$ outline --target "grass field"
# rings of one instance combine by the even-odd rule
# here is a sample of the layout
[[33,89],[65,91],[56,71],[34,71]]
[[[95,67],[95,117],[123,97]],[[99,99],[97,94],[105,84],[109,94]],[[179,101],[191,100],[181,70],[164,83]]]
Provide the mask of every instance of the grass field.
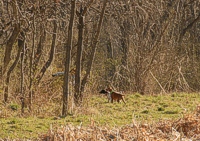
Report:
[[195,111],[197,105],[200,104],[200,94],[194,93],[189,94],[183,93],[172,93],[174,94],[159,95],[155,96],[147,95],[131,94],[127,94],[125,98],[127,104],[121,103],[108,103],[106,97],[101,95],[94,95],[87,99],[82,107],[77,108],[73,111],[75,112],[64,118],[57,116],[38,117],[36,116],[20,117],[20,107],[15,110],[11,110],[9,106],[6,107],[0,104],[2,110],[0,110],[0,139],[35,139],[39,136],[47,133],[50,128],[56,128],[67,124],[80,125],[86,126],[92,123],[99,126],[114,127],[118,127],[124,125],[130,124],[134,121],[137,121],[139,123],[147,123],[149,124],[154,123],[160,120],[168,119],[173,120],[180,118],[186,113],[191,113]]

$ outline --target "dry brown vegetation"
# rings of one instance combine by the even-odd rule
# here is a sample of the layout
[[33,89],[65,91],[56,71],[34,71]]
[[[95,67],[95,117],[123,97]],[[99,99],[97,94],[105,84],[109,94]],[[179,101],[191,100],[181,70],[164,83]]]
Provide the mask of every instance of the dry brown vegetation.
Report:
[[74,141],[74,140],[101,141],[99,140],[105,141],[112,140],[116,141],[118,140],[122,141],[139,140],[146,140],[144,141],[150,140],[175,141],[181,140],[185,141],[194,140],[200,140],[200,113],[199,108],[200,106],[197,106],[197,108],[196,113],[192,114],[186,115],[179,119],[174,121],[170,120],[162,120],[158,122],[151,124],[136,123],[133,118],[133,123],[130,125],[125,125],[120,127],[112,128],[106,127],[102,127],[95,124],[95,121],[91,120],[91,125],[87,127],[84,127],[80,125],[79,126],[75,126],[69,125],[56,128],[52,129],[50,129],[48,134],[43,135],[40,140],[53,141],[61,141],[65,140],[65,141],[69,140]]

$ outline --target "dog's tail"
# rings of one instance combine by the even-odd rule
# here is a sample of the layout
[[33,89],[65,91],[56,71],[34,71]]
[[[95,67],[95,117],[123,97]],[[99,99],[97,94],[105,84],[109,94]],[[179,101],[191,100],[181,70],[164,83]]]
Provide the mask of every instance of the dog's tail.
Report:
[[121,92],[116,92],[116,93],[121,95],[124,96],[125,96],[125,94]]

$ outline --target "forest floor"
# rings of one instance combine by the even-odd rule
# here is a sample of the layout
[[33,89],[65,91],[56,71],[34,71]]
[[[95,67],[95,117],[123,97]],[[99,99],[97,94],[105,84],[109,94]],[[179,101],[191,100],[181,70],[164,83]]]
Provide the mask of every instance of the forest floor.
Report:
[[172,93],[174,94],[153,95],[126,94],[125,100],[127,104],[114,102],[110,104],[105,96],[98,94],[90,96],[81,107],[74,108],[73,114],[70,114],[66,117],[61,117],[52,113],[52,116],[38,116],[36,115],[20,116],[20,107],[16,108],[14,104],[6,105],[0,104],[0,140],[11,140],[13,139],[24,140],[28,139],[33,140],[51,140],[55,139],[60,140],[69,139],[74,140],[78,138],[88,140],[105,140],[116,139],[123,140],[164,139],[168,140],[181,139],[200,139],[200,105],[200,94],[196,93]]

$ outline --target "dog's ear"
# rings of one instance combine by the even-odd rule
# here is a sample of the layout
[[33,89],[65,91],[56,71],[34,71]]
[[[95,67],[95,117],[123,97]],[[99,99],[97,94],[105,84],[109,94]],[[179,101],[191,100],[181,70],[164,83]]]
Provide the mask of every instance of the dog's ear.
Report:
[[111,88],[109,84],[106,89],[109,89],[110,91]]
[[107,90],[115,90],[115,89],[111,83],[109,86],[108,84]]
[[102,90],[98,93],[105,94],[106,91],[104,90]]
[[107,87],[106,91],[112,91],[113,89],[111,87]]

